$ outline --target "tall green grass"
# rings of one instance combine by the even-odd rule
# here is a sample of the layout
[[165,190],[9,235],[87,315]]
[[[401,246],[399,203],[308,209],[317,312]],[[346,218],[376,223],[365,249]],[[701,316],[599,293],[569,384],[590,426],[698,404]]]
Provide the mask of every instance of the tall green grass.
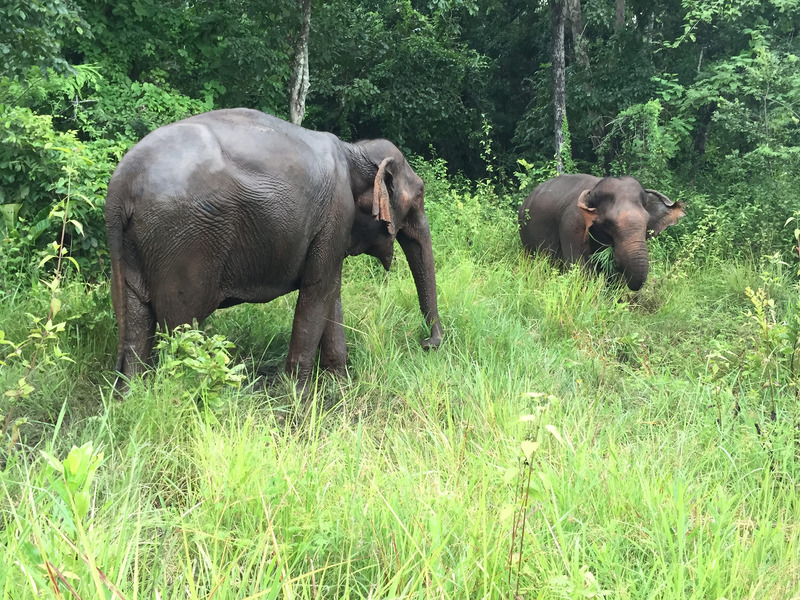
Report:
[[[792,598],[800,596],[800,515],[794,406],[789,383],[780,389],[776,419],[769,417],[769,392],[756,374],[731,368],[715,375],[710,365],[753,351],[755,328],[744,287],[763,287],[762,265],[752,262],[671,261],[655,245],[651,278],[641,293],[633,294],[576,269],[563,272],[549,262],[523,254],[511,215],[439,181],[427,198],[434,234],[440,309],[447,337],[439,351],[425,352],[417,344],[425,332],[412,279],[400,250],[390,274],[366,257],[347,259],[342,296],[350,355],[349,376],[339,380],[320,372],[307,399],[299,398],[282,375],[294,304],[293,294],[262,306],[241,306],[217,312],[203,327],[236,343],[233,361],[246,366],[247,382],[211,403],[187,399],[187,383],[159,369],[134,384],[123,403],[111,398],[108,383],[117,341],[106,286],[88,287],[75,278],[62,287],[63,312],[68,324],[58,343],[75,363],[56,362],[35,372],[35,391],[25,399],[0,401],[0,412],[10,416],[0,452],[0,592],[4,598],[411,598]],[[89,454],[104,457],[89,488],[89,509],[83,517],[62,489],[54,463],[89,441]],[[46,313],[49,297],[37,282],[4,290],[0,316],[7,338],[20,339],[30,329],[24,313]],[[788,273],[771,288],[780,308],[791,301],[795,285]],[[10,359],[0,372],[0,389],[11,389],[24,369]]]

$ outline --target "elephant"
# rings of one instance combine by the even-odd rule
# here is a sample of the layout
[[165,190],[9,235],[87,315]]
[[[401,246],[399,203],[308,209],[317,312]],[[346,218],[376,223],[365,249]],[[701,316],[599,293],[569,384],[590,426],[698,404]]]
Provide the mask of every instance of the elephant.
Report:
[[667,227],[673,225],[686,214],[683,202],[674,202],[658,191],[643,188],[637,179],[630,176],[601,178],[586,174],[564,174],[546,181],[537,187],[527,196],[519,210],[518,220],[520,237],[527,251],[542,251],[560,259],[568,266],[576,262],[585,264],[591,255],[606,246],[613,246],[614,258],[628,287],[635,292],[646,282],[649,266],[646,240],[661,233]]
[[330,133],[309,130],[260,111],[240,108],[206,112],[160,127],[143,138],[124,155],[109,181],[104,214],[109,244],[112,302],[118,324],[117,388],[122,387],[150,361],[157,324],[167,329],[205,319],[216,309],[244,303],[263,303],[299,289],[285,368],[297,380],[298,389],[306,385],[319,352],[320,366],[340,373],[346,366],[347,354],[341,304],[341,277],[344,257],[365,253],[378,258],[386,270],[391,267],[395,238],[406,255],[430,336],[420,343],[426,349],[439,347],[444,332],[438,312],[431,234],[424,207],[424,184],[395,145],[384,138],[347,143]]

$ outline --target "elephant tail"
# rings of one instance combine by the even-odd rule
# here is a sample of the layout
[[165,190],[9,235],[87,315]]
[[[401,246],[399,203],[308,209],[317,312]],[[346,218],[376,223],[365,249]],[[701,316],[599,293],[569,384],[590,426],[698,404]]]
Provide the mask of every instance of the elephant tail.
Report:
[[119,332],[118,351],[115,369],[118,373],[124,373],[124,345],[126,337],[126,286],[125,271],[123,259],[124,253],[124,234],[129,218],[124,209],[123,201],[118,197],[114,196],[109,185],[109,191],[105,211],[105,215],[111,267],[111,295]]

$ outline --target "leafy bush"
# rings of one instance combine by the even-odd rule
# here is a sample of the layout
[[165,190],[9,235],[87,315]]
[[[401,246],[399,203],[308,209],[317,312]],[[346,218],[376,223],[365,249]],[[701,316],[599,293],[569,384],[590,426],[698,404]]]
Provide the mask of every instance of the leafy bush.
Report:
[[107,255],[103,211],[107,183],[117,163],[128,148],[154,128],[211,108],[210,100],[197,101],[175,93],[166,83],[106,82],[97,68],[84,66],[69,76],[44,78],[39,70],[33,68],[26,87],[8,79],[0,80],[0,99],[16,98],[20,104],[0,104],[0,211],[3,217],[0,225],[5,275],[26,273],[38,263],[46,247],[58,234],[64,213],[68,209],[65,244],[84,276],[95,277],[103,272]]
[[678,140],[670,129],[661,125],[663,109],[659,100],[652,100],[642,104],[635,104],[621,111],[607,126],[609,130],[597,148],[598,156],[611,156],[610,168],[613,175],[637,174],[644,178],[655,178],[661,176],[666,168],[668,160],[675,156],[678,149]]
[[106,185],[117,156],[122,153],[122,148],[104,141],[96,144],[81,142],[74,131],[61,132],[55,129],[51,115],[40,115],[28,108],[0,105],[0,205],[4,214],[0,231],[6,272],[25,272],[34,264],[37,254],[56,237],[61,227],[65,209],[69,211],[66,228],[65,244],[88,275],[101,269],[106,244],[102,212]]
[[209,337],[203,332],[187,324],[176,328],[169,334],[158,332],[156,347],[160,354],[158,372],[166,374],[171,378],[183,381],[186,387],[184,397],[194,400],[200,399],[205,405],[214,405],[219,399],[220,393],[225,386],[239,387],[244,379],[243,372],[244,364],[229,365],[231,360],[230,351],[234,348],[234,344],[218,334]]

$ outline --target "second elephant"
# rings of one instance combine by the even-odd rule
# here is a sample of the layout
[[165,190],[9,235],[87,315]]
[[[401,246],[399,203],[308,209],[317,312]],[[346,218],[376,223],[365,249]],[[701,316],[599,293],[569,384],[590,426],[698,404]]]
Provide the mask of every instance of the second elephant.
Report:
[[543,251],[563,260],[567,265],[586,262],[592,254],[606,246],[613,246],[615,263],[621,268],[624,279],[631,290],[639,290],[646,281],[649,268],[649,260],[646,240],[660,233],[685,215],[682,202],[674,202],[656,190],[644,189],[636,179],[629,176],[600,178],[585,174],[560,175],[539,185],[524,201],[519,212],[520,235],[523,245],[530,251]]

